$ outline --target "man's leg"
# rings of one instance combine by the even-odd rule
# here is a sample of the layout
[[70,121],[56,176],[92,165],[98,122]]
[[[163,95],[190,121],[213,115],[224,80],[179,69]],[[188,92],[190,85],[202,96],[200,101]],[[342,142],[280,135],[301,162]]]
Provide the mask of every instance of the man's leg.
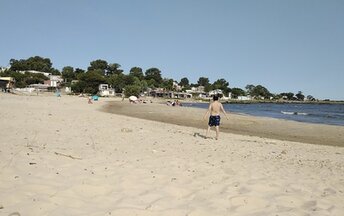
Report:
[[210,131],[211,128],[208,124],[208,129],[206,131],[206,138],[208,138],[208,135]]
[[219,126],[216,126],[216,140],[218,140],[219,134]]

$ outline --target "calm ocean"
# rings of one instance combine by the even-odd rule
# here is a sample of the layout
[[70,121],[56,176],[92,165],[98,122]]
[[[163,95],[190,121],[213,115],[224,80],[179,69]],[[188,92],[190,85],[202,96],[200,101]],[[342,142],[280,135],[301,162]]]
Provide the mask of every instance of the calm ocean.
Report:
[[[226,111],[245,114],[255,116],[269,117],[276,118],[298,121],[300,122],[315,123],[344,126],[344,104],[284,104],[262,103],[256,104],[223,104]],[[209,104],[199,103],[183,103],[183,106],[188,106],[202,108],[207,109]]]

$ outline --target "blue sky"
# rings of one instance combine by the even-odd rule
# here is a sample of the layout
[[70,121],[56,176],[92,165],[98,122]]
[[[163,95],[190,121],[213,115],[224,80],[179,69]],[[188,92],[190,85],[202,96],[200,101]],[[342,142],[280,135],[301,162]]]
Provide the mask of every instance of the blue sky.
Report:
[[306,95],[310,94],[317,98],[344,99],[344,0],[216,0],[117,0],[0,0],[0,66],[7,66],[11,58],[22,59],[37,55],[51,59],[54,67],[61,70],[65,65],[86,69],[91,61],[102,58],[110,63],[119,63],[127,73],[134,66],[141,67],[145,70],[151,67],[158,67],[162,72],[162,76],[179,80],[183,77],[188,77],[191,82],[196,82],[200,76],[209,77],[211,82],[223,77],[230,83],[230,87],[244,88],[247,84],[262,85],[268,88],[273,93],[302,91]]

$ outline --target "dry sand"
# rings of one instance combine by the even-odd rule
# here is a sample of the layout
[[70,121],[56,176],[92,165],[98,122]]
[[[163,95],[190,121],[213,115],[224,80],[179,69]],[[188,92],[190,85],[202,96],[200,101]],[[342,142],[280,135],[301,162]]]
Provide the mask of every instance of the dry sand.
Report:
[[[51,96],[20,96],[0,94],[0,215],[47,215],[51,216],[72,215],[197,215],[263,215],[320,215],[344,216],[344,148],[332,146],[307,144],[296,142],[229,133],[222,133],[219,141],[203,138],[204,129],[181,126],[118,115],[99,111],[112,99],[101,99],[93,104],[87,104],[87,98],[65,96],[58,98]],[[184,116],[187,120],[189,109],[183,109]]]

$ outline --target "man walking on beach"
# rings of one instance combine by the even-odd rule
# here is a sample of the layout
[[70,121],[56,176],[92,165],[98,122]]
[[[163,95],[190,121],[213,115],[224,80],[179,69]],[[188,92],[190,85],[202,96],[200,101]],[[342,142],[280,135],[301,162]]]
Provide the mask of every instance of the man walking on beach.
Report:
[[219,135],[219,129],[221,116],[220,118],[220,112],[223,112],[227,120],[228,118],[222,104],[218,101],[218,97],[219,96],[215,95],[213,97],[213,102],[211,103],[210,104],[208,109],[203,118],[205,120],[209,112],[210,116],[209,117],[208,128],[206,132],[206,137],[208,137],[208,135],[212,126],[215,126],[216,130],[216,140],[218,139]]

